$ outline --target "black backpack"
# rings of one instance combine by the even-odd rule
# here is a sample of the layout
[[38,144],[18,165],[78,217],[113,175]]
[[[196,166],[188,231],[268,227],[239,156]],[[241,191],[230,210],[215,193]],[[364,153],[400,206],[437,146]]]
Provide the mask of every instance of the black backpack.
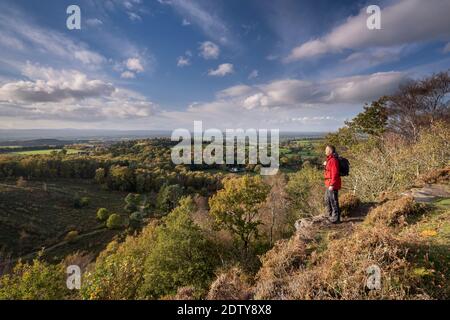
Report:
[[350,164],[348,160],[348,159],[345,158],[340,156],[337,156],[337,157],[339,164],[339,175],[342,176],[348,176],[349,174],[350,168]]

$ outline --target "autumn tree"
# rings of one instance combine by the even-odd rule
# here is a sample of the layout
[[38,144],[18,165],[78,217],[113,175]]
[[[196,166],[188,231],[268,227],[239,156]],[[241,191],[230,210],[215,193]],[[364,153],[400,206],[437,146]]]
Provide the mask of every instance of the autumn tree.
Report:
[[218,261],[217,256],[210,242],[206,239],[201,230],[193,221],[190,215],[194,209],[194,204],[192,198],[188,197],[180,200],[179,206],[169,213],[163,220],[163,224],[157,227],[155,231],[155,241],[145,262],[144,269],[144,280],[140,292],[141,297],[153,299],[161,297],[169,294],[175,294],[179,287],[191,286],[201,291],[206,289],[210,281],[214,275],[214,271]]
[[246,175],[245,177],[225,180],[223,189],[217,192],[209,201],[210,209],[210,213],[215,219],[218,225],[232,232],[242,243],[244,252],[247,252],[251,239],[258,237],[258,227],[261,223],[259,214],[259,210],[266,199],[271,187],[264,183],[259,176],[251,177]]
[[344,122],[351,130],[357,134],[362,134],[367,135],[378,136],[385,132],[387,125],[388,118],[388,114],[386,106],[386,98],[382,96],[379,100],[372,102],[372,104],[364,106],[363,111],[350,121]]
[[177,185],[164,185],[160,190],[157,196],[156,203],[157,210],[162,214],[166,214],[175,208],[178,204],[178,202],[181,197],[183,193],[182,187],[176,184]]
[[422,80],[412,81],[400,87],[397,93],[387,98],[387,108],[389,120],[389,129],[400,134],[404,137],[415,142],[418,138],[420,128],[429,126],[438,120],[443,120],[448,123],[450,119],[450,103],[448,99],[450,92],[450,76],[448,71],[435,74]]

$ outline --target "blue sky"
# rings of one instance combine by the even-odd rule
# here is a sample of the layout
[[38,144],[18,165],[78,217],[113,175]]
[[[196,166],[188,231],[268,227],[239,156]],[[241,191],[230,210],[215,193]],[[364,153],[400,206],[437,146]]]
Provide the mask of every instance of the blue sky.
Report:
[[[361,110],[364,104],[384,94],[392,93],[402,82],[450,69],[450,0],[436,0],[335,1],[329,0],[148,0],[62,1],[0,0],[0,128],[161,129],[192,128],[194,120],[204,120],[204,127],[233,128],[275,128],[292,131],[333,131]],[[374,4],[381,6],[381,30],[368,30],[366,26],[366,6]],[[68,30],[66,26],[66,7],[76,3],[81,9],[81,30]]]

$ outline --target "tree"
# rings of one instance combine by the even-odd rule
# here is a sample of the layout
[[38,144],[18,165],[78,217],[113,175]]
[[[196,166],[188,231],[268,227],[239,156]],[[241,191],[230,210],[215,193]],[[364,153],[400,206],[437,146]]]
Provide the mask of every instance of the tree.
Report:
[[201,230],[193,221],[190,216],[191,213],[194,209],[194,204],[192,198],[188,197],[180,200],[180,205],[167,215],[163,220],[163,224],[156,228],[156,240],[145,262],[144,273],[144,282],[139,294],[144,298],[156,299],[169,294],[175,294],[178,287],[192,286],[199,290],[205,290],[213,276],[217,261],[216,255],[211,244],[204,236]]
[[124,208],[127,212],[132,213],[136,211],[138,211],[140,204],[142,200],[140,195],[139,194],[135,194],[131,193],[130,194],[129,193],[125,199],[125,202],[126,204]]
[[70,297],[70,292],[66,286],[66,276],[64,268],[62,264],[54,265],[48,264],[36,258],[31,264],[27,263],[19,262],[14,268],[11,273],[0,276],[0,300],[61,300]]
[[118,229],[122,227],[123,225],[123,220],[121,216],[117,214],[113,213],[114,214],[111,214],[107,220],[106,224],[107,228],[112,229]]
[[166,214],[175,208],[178,204],[178,202],[181,197],[183,193],[182,187],[176,184],[177,185],[164,185],[160,190],[157,196],[156,203],[157,210],[162,214]]
[[108,219],[109,215],[109,211],[105,208],[102,208],[98,209],[96,216],[98,220],[102,221],[106,221]]
[[428,127],[437,120],[443,120],[448,123],[450,119],[450,103],[447,96],[450,92],[450,75],[448,71],[436,74],[422,80],[415,81],[411,81],[400,88],[397,93],[387,98],[387,109],[389,117],[388,125],[391,130],[400,134],[411,141],[416,142],[418,138],[420,127]]
[[237,236],[243,245],[244,252],[247,252],[251,239],[258,236],[258,227],[261,223],[258,213],[261,206],[265,200],[270,190],[270,186],[264,183],[260,177],[250,177],[246,175],[244,177],[225,180],[223,189],[217,192],[217,194],[210,198],[209,202],[210,208],[210,213],[215,219],[218,225],[227,229]]
[[73,204],[74,208],[80,209],[88,206],[89,205],[90,199],[87,197],[80,197],[80,196],[77,192],[74,196],[73,200]]
[[135,188],[135,177],[133,169],[126,166],[120,166],[116,165],[111,167],[109,173],[108,180],[107,178],[108,185],[110,189],[125,191],[133,191]]
[[365,105],[363,111],[350,121],[344,123],[356,133],[359,134],[363,134],[376,136],[380,136],[386,130],[388,118],[388,114],[386,106],[386,99],[387,98],[383,97],[378,100],[371,103],[371,105]]
[[95,172],[95,182],[99,184],[104,184],[106,182],[105,173],[105,169],[102,168],[98,168]]

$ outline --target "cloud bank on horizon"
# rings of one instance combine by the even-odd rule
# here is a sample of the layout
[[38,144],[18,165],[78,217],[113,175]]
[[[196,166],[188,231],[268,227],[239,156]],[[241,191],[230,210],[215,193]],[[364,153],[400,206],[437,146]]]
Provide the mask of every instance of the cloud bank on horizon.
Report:
[[[203,0],[134,0],[78,1],[82,14],[82,30],[67,30],[66,25],[66,2],[46,0],[38,2],[4,0],[0,5],[0,129],[32,128],[131,129],[154,130],[158,129],[191,128],[193,121],[202,120],[205,127],[230,128],[276,128],[287,131],[330,131],[336,129],[362,109],[363,105],[395,90],[406,81],[450,68],[450,0],[412,0],[352,1],[341,2],[329,0],[306,1],[286,0],[209,1]],[[381,6],[381,30],[369,30],[366,26],[367,6],[372,4]]]

